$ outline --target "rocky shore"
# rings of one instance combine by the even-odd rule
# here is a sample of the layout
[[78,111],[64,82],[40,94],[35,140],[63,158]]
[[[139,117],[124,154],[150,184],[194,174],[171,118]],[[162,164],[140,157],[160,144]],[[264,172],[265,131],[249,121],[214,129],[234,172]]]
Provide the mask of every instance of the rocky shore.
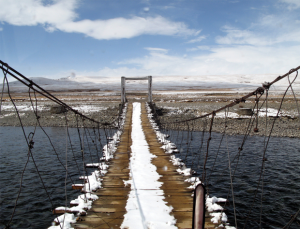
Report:
[[[276,119],[277,112],[280,104],[280,97],[272,96],[268,103],[263,105],[260,110],[257,118],[254,98],[253,99],[229,109],[225,119],[225,111],[216,114],[213,122],[212,131],[223,133],[244,135],[248,129],[249,135],[268,135],[275,119],[274,126],[272,132],[272,136],[285,137],[300,137],[300,122],[296,104],[291,96],[286,99],[283,104],[279,115]],[[173,123],[180,121],[198,117],[224,106],[231,102],[237,94],[231,94],[201,95],[195,96],[194,94],[186,95],[155,95],[154,100],[159,121],[166,128],[172,129],[202,131],[208,131],[211,123],[211,117],[199,119],[187,123]],[[66,103],[76,110],[93,119],[101,123],[100,127],[108,127],[107,124],[112,123],[109,127],[116,128],[119,111],[119,97],[95,97],[86,101],[86,97],[77,97],[74,100],[74,95],[65,99]],[[66,117],[69,127],[84,126],[89,127],[94,126],[87,120],[83,123],[81,117],[77,117],[73,112],[69,111],[68,112],[60,111],[53,102],[39,100],[37,108],[37,112],[41,126],[51,127],[66,126]],[[38,123],[30,101],[25,98],[15,100],[23,126],[34,126]],[[14,108],[7,97],[2,103],[0,122],[0,126],[19,126],[21,125]],[[244,115],[239,112],[244,109],[254,111],[251,121],[249,115]],[[146,99],[133,94],[132,99],[138,101]],[[266,107],[268,110],[266,118]]]
[[[0,118],[0,126],[21,126],[21,123],[24,126],[31,126],[40,125],[44,127],[62,127],[67,125],[70,127],[75,127],[80,126],[91,127],[96,126],[94,123],[80,116],[75,114],[74,112],[65,110],[63,107],[52,104],[44,103],[40,104],[37,109],[37,116],[33,110],[31,105],[28,101],[24,101],[19,105],[17,106],[19,115],[22,122],[19,119],[14,107],[9,103],[4,102],[3,105]],[[118,128],[119,107],[119,103],[102,103],[97,105],[93,104],[88,105],[81,103],[76,103],[71,106],[87,117],[96,121],[100,123],[100,128]],[[39,123],[37,123],[37,117],[38,115],[38,119]]]
[[[261,107],[257,116],[257,111],[254,107],[254,102],[250,102],[236,107],[230,108],[225,117],[225,111],[217,113],[213,121],[212,131],[222,133],[226,131],[227,134],[234,135],[245,135],[247,132],[249,135],[268,136],[272,128],[271,136],[282,137],[300,137],[300,122],[297,110],[296,105],[290,102],[284,104],[284,105],[279,113],[279,117],[276,118],[279,106],[279,102],[277,100],[268,104],[268,108],[266,113],[266,106]],[[209,130],[211,123],[211,116],[206,118],[196,119],[196,118],[204,114],[209,113],[227,104],[228,103],[218,103],[218,107],[215,102],[206,102],[204,103],[200,103],[191,105],[191,103],[173,103],[172,105],[163,103],[157,103],[156,108],[159,122],[161,123],[162,127],[169,129],[188,130],[198,131]],[[247,110],[245,109],[252,111],[252,114],[245,115],[241,114],[241,110]],[[181,122],[189,119],[194,119],[193,121],[185,122]]]
[[[274,125],[271,136],[282,137],[296,137],[300,138],[300,125],[299,118],[292,118],[288,116],[278,118],[272,117],[264,118],[260,118],[257,124],[255,117],[251,118],[227,118],[225,122],[225,118],[214,118],[212,128],[212,132],[226,133],[230,135],[244,135],[248,132],[250,136],[254,135],[261,136],[268,136],[272,127],[274,122]],[[181,119],[173,117],[165,117],[159,118],[163,128],[177,130],[204,131],[202,130],[209,131],[210,126],[211,122],[211,118],[204,118],[200,120],[196,120],[188,122],[189,126],[186,125],[186,123],[174,123],[174,122],[185,119],[183,115]]]

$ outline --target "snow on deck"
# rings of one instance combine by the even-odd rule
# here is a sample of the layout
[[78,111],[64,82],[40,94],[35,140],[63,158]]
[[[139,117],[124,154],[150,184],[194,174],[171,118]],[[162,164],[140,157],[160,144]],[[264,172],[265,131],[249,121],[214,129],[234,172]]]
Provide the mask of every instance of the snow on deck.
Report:
[[132,140],[130,163],[130,172],[131,180],[123,182],[126,184],[131,184],[131,189],[126,206],[127,213],[125,214],[123,223],[122,223],[121,228],[139,229],[144,228],[144,229],[165,228],[177,228],[175,225],[176,221],[174,217],[170,215],[172,208],[167,206],[164,200],[163,192],[160,188],[163,183],[158,181],[160,176],[156,171],[156,167],[151,163],[151,159],[157,156],[150,153],[149,148],[141,124],[141,103],[133,103],[132,130],[131,136]]
[[[79,221],[75,220],[75,215],[67,213],[55,219],[55,224],[60,226],[53,226],[49,228],[87,228],[102,227],[129,229],[180,228],[191,228],[192,220],[192,190],[199,181],[198,177],[189,177],[187,180],[185,176],[179,174],[178,167],[186,166],[178,158],[166,157],[166,153],[177,146],[165,139],[166,136],[158,131],[150,114],[147,114],[146,107],[141,107],[141,103],[134,103],[129,105],[129,110],[125,120],[123,135],[118,137],[120,144],[116,149],[115,145],[113,152],[103,150],[106,159],[110,158],[109,170],[105,176],[103,176],[100,182],[101,188],[85,195],[91,194],[94,198],[87,197],[89,201],[86,206],[80,201],[80,197],[71,203],[78,203],[77,207],[85,210],[91,207],[91,202],[94,201],[94,209],[87,211],[82,216],[80,209],[76,209],[77,214]],[[214,197],[210,198],[207,195],[206,206],[211,217],[206,218],[205,225],[211,227],[214,223],[216,227],[222,222],[227,229],[227,217],[225,213],[213,212],[216,210],[222,210],[217,202],[223,202],[222,198],[218,198]],[[60,210],[65,210],[72,213],[71,208],[62,207]],[[101,166],[103,162],[95,164],[87,164],[90,166]],[[151,141],[157,137],[159,140]],[[149,146],[147,141],[152,143]],[[105,166],[105,171],[109,169]]]

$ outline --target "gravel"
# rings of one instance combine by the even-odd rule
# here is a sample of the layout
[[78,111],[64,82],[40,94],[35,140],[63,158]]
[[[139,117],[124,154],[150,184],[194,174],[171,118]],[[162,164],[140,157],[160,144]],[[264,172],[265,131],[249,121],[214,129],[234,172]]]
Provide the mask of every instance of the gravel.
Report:
[[[155,95],[154,99],[159,115],[160,122],[164,124],[194,118],[217,109],[226,105],[242,95],[234,93],[229,94],[205,94],[197,95],[193,94],[185,95],[180,94],[176,95]],[[285,137],[300,137],[300,122],[296,104],[292,96],[287,97],[283,103],[280,115],[277,119],[275,117],[281,101],[280,96],[270,96],[267,107],[273,110],[273,117],[260,117],[250,125],[249,135],[268,135],[275,120],[274,127],[272,131],[272,136]],[[119,96],[104,96],[95,94],[85,95],[87,94],[62,94],[61,99],[65,98],[65,102],[72,107],[87,116],[103,124],[101,127],[108,123],[112,123],[118,118],[119,110]],[[226,126],[226,133],[233,135],[238,134],[245,134],[249,125],[250,120],[249,116],[241,116],[237,114],[240,109],[248,108],[253,109],[255,105],[254,97],[243,103],[229,109],[230,113],[236,115],[228,117],[225,121],[224,112],[218,113],[213,122],[212,132],[224,132]],[[69,127],[84,126],[92,126],[89,121],[82,122],[81,118],[76,116],[73,112],[69,111],[64,113],[54,114],[52,107],[57,106],[53,102],[42,99],[38,101],[38,115],[41,126],[54,127],[66,126],[66,121],[65,117],[67,117]],[[29,100],[26,96],[21,96],[15,100],[23,126],[35,126],[37,121]],[[0,126],[21,126],[20,122],[12,105],[7,97],[2,103],[0,119]],[[208,130],[211,122],[211,118],[202,118],[189,123],[189,128],[197,131]],[[167,128],[187,130],[188,125],[180,124],[168,124]],[[132,95],[137,102],[144,100],[137,95]],[[264,103],[262,109],[267,108]],[[255,108],[253,117],[255,117],[256,110]],[[117,127],[116,123],[112,127]],[[253,131],[257,127],[257,132]]]
[[[279,101],[268,103],[268,107],[273,109],[276,112],[267,117],[262,112],[257,120],[256,115],[256,110],[254,110],[254,114],[251,119],[250,116],[238,116],[239,106],[229,109],[230,114],[235,114],[235,117],[229,117],[225,119],[224,111],[221,119],[217,114],[213,121],[212,131],[222,133],[226,131],[227,134],[234,135],[243,135],[249,132],[249,135],[268,136],[272,128],[271,136],[284,137],[300,137],[300,121],[295,104],[289,103],[282,106],[284,108],[277,119],[276,114],[279,107]],[[211,123],[211,117],[198,119],[192,121],[180,123],[174,123],[185,120],[192,119],[228,104],[229,103],[220,104],[218,106],[213,102],[207,102],[203,103],[194,104],[186,103],[160,103],[156,104],[159,116],[158,119],[164,128],[173,129],[186,130],[203,131],[203,130],[208,131]],[[240,107],[254,108],[254,102],[252,103],[244,104]],[[265,109],[264,105],[261,109]]]
[[[80,116],[76,115],[71,111],[64,112],[57,114],[53,113],[53,109],[50,109],[55,105],[50,105],[46,103],[39,106],[37,114],[39,118],[40,125],[46,127],[59,127],[66,126],[66,121],[69,127],[79,127],[83,126],[90,127],[95,126],[91,121],[87,120],[83,120]],[[119,109],[118,103],[102,103],[100,106],[92,105],[87,106],[86,104],[78,103],[72,105],[72,107],[79,108],[78,111],[84,114],[84,115],[101,123],[100,127],[109,127],[107,124],[110,123],[115,123],[110,127],[114,128],[117,126],[116,120],[118,119]],[[24,126],[33,126],[38,125],[36,116],[28,102],[23,102],[18,105],[18,111],[20,116],[21,123],[16,113],[13,108],[8,109],[4,109],[1,111],[0,122],[0,126],[21,126],[21,124]],[[4,102],[4,108],[12,104]]]

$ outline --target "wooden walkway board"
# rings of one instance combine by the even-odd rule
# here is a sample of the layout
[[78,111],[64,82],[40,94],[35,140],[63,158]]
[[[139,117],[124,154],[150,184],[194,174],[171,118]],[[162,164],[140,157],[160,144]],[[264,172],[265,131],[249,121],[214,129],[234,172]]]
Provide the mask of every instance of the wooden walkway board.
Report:
[[[125,208],[128,197],[130,191],[130,187],[124,187],[124,180],[129,180],[129,163],[131,140],[132,104],[128,104],[128,109],[124,129],[121,140],[114,157],[110,162],[110,166],[107,173],[103,178],[102,184],[103,188],[99,189],[95,194],[100,198],[94,202],[92,208],[88,211],[86,216],[80,216],[77,223],[73,224],[74,228],[120,228],[126,212]],[[149,146],[150,152],[158,157],[152,159],[152,163],[157,167],[157,171],[161,176],[159,181],[163,182],[161,189],[164,191],[166,204],[173,207],[172,213],[176,220],[176,227],[184,229],[192,228],[192,220],[193,202],[192,193],[194,191],[187,188],[191,185],[183,180],[189,178],[175,172],[177,168],[173,165],[168,154],[161,148],[162,144],[158,142],[156,135],[148,119],[145,103],[142,103],[142,113],[141,117],[143,130]],[[206,216],[205,228],[214,228],[217,226],[210,222],[211,217]]]
[[[145,134],[149,147],[150,153],[158,156],[151,161],[157,167],[157,171],[162,177],[158,180],[164,183],[161,188],[164,192],[165,196],[165,200],[168,206],[172,206],[173,210],[172,212],[176,220],[176,226],[181,229],[192,229],[193,203],[193,198],[192,196],[193,190],[187,188],[192,184],[184,181],[190,177],[188,176],[184,176],[178,173],[176,170],[179,167],[173,165],[170,160],[170,156],[161,148],[162,144],[158,142],[155,131],[153,129],[149,121],[146,109],[145,104],[142,104],[142,115],[141,115],[143,130]],[[216,228],[219,224],[214,224],[211,222],[211,218],[208,213],[205,218],[205,228]]]
[[[192,190],[186,188],[191,185],[183,180],[188,178],[181,175],[176,172],[176,168],[170,160],[170,158],[161,147],[163,145],[158,142],[156,135],[150,123],[148,118],[146,109],[144,104],[142,104],[142,112],[141,117],[143,130],[145,134],[146,139],[148,143],[150,152],[158,157],[152,159],[152,163],[157,167],[157,171],[162,177],[158,180],[164,183],[161,188],[165,194],[165,200],[168,206],[173,206],[173,214],[176,220],[176,226],[179,228],[192,228],[192,213],[193,207]],[[172,179],[169,178],[172,177]]]
[[77,223],[72,225],[75,228],[102,228],[104,229],[119,228],[123,221],[126,210],[125,208],[130,190],[130,187],[124,187],[124,183],[123,180],[129,180],[129,163],[131,140],[132,107],[132,104],[128,104],[128,106],[123,134],[122,134],[118,148],[113,159],[109,162],[110,166],[107,173],[103,178],[102,187],[94,194],[98,195],[99,199],[93,202],[92,208],[88,211],[86,216],[82,217],[79,217]]

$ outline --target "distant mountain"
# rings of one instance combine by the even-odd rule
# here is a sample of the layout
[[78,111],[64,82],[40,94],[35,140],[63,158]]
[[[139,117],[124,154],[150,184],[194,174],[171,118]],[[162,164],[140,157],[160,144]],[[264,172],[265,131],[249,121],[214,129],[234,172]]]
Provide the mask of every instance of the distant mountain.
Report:
[[[189,90],[202,90],[226,89],[230,89],[238,91],[250,91],[260,86],[265,82],[272,82],[278,75],[273,74],[265,75],[228,75],[222,76],[218,75],[212,76],[209,75],[205,76],[153,76],[153,90],[166,91]],[[74,77],[69,77],[58,79],[51,79],[40,77],[29,78],[34,82],[46,90],[55,91],[97,90],[104,91],[120,91],[121,81],[121,77],[108,77],[86,76],[78,76]],[[139,91],[147,91],[147,80],[143,81],[138,80],[136,81],[126,81],[126,90]],[[20,82],[14,81],[10,83],[10,90],[14,92],[24,92],[28,91],[28,88]],[[285,89],[288,84],[287,78],[275,84],[276,90],[281,89]],[[294,86],[298,88],[300,85],[295,83]]]
[[[33,77],[28,79],[32,80],[35,83],[41,86],[46,85],[57,85],[70,84],[76,84],[78,85],[79,83],[71,81],[67,78],[57,79],[51,79],[40,77]],[[22,83],[18,81],[13,81],[9,83],[11,84],[9,85],[14,86],[23,86],[23,83]],[[25,79],[24,81],[26,82]]]
[[[100,89],[95,84],[91,82],[87,83],[82,83],[70,80],[69,78],[54,79],[50,79],[41,77],[33,77],[29,79],[31,80],[35,83],[41,87],[46,90],[53,91],[62,91],[79,90],[96,89]],[[9,82],[10,90],[10,91],[15,92],[24,92],[28,90],[28,87],[21,82],[17,81],[11,81],[13,82]],[[0,86],[1,86],[2,89],[2,83]]]

